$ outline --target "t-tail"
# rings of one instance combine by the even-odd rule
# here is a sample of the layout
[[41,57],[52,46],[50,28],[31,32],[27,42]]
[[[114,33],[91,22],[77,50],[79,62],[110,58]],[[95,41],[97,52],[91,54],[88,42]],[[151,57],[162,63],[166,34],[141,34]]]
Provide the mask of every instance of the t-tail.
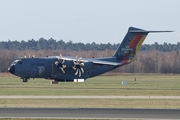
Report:
[[146,37],[149,34],[147,33],[164,32],[173,32],[171,31],[148,31],[141,29],[133,27],[130,27],[128,30],[128,31],[122,42],[118,48],[113,56],[114,57],[116,57],[118,61],[124,61],[125,63],[129,63],[134,61],[135,59],[135,57],[139,50]]

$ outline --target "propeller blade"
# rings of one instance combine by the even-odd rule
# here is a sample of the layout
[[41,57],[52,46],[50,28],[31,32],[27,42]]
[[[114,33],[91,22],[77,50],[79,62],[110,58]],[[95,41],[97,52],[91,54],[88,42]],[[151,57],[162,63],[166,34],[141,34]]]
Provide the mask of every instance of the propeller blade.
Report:
[[63,60],[61,60],[61,64],[62,64],[66,61]]
[[78,64],[82,67],[83,65],[84,67],[84,63],[83,63]]
[[81,61],[82,57],[78,58],[78,56],[76,56],[76,60],[73,61],[74,65],[72,68],[75,70],[76,70],[75,75],[78,75],[78,73],[80,78],[83,72],[84,74],[84,69],[82,68],[84,65],[85,64]]
[[77,68],[75,75],[79,74],[78,73],[78,70]]
[[76,61],[73,61],[74,65],[78,64],[76,62]]
[[57,56],[56,55],[57,61],[55,61],[55,65],[59,67],[59,70],[60,68],[62,72],[65,73],[64,68],[66,68],[66,65],[62,64],[66,61],[62,60],[62,55],[60,54],[61,55]]
[[64,69],[61,67],[59,68],[61,69],[63,73],[65,73]]
[[82,58],[81,57],[77,60],[80,61]]
[[76,67],[75,66],[71,67],[75,70],[76,70]]
[[66,68],[66,65],[62,65],[63,68]]
[[78,56],[76,56],[76,61],[78,61]]
[[83,74],[84,72],[84,71],[82,67],[80,68],[82,72]]
[[55,61],[55,65],[58,65],[59,62],[57,61]]
[[79,73],[79,77],[81,77],[81,71],[82,70],[78,69]]

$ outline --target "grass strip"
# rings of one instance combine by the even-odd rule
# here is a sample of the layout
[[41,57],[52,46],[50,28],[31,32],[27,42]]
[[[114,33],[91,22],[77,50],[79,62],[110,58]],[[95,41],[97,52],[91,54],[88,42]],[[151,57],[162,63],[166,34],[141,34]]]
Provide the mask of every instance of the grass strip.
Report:
[[51,107],[70,108],[167,108],[176,109],[180,109],[180,100],[172,99],[0,99],[0,107]]

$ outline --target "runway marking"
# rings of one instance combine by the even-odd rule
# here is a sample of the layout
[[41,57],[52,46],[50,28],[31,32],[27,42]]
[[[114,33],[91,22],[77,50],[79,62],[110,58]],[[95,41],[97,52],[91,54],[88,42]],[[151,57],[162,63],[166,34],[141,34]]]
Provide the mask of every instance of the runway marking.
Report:
[[180,99],[180,96],[0,96],[0,99],[41,99],[39,98],[53,99],[57,98],[68,99],[68,98],[71,99],[71,98],[76,99]]

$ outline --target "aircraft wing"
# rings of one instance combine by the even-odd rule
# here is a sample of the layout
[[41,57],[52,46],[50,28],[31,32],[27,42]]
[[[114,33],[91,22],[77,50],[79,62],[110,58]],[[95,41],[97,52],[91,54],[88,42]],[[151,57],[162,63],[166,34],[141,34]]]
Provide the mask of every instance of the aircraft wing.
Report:
[[121,65],[122,63],[113,62],[105,60],[96,59],[92,58],[79,58],[71,56],[65,56],[61,57],[62,60],[75,61],[81,60],[80,61],[85,63],[86,62],[91,62],[95,64],[107,65],[118,66],[116,65]]
[[96,64],[109,65],[115,66],[120,65],[121,65],[121,63],[113,62],[100,60],[92,60],[93,63]]
[[[85,63],[86,62],[93,62],[95,64],[107,65],[118,66],[116,65],[120,65],[123,63],[120,63],[108,61],[96,59],[91,59],[87,58],[87,60],[85,57],[84,59],[80,59],[80,61]],[[78,58],[69,56],[65,56],[60,59],[67,60],[77,61],[77,59]]]

